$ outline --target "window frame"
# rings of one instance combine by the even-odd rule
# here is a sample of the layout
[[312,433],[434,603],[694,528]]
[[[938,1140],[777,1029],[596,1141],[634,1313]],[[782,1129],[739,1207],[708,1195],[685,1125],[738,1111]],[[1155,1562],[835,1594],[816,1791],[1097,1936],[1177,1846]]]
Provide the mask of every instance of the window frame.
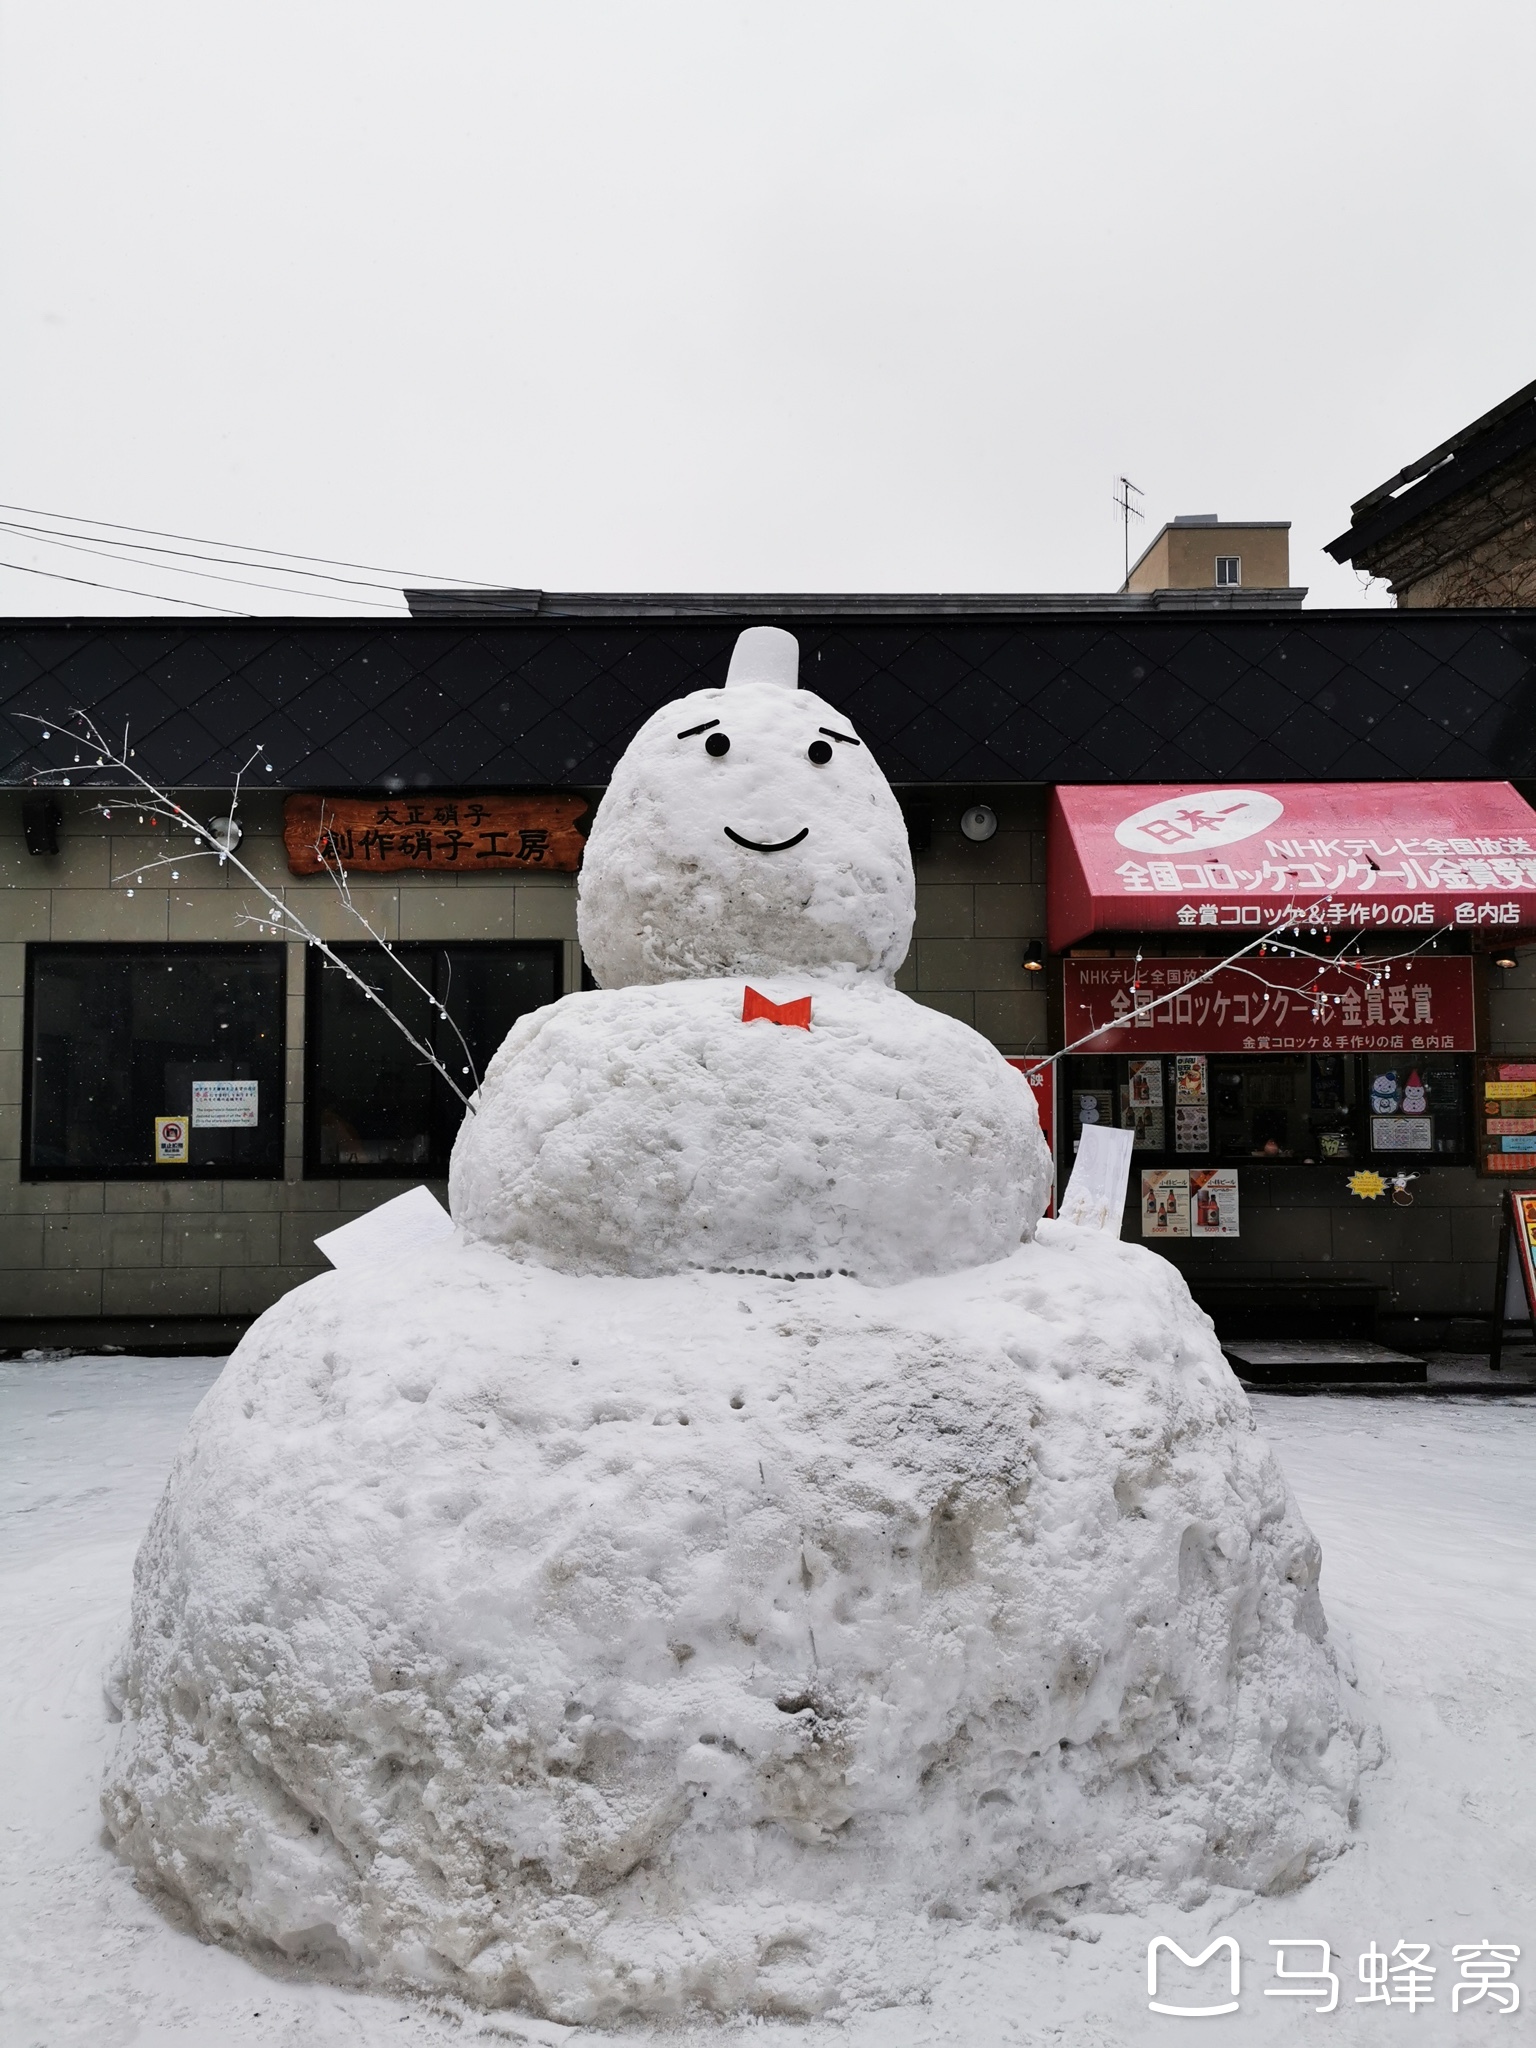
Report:
[[[24,970],[23,1064],[19,1173],[20,1182],[39,1185],[147,1183],[157,1185],[180,1181],[283,1181],[286,1169],[288,1006],[288,946],[285,940],[221,941],[35,940],[26,943]],[[254,959],[276,957],[279,968],[277,999],[278,1051],[276,1057],[279,1141],[276,1166],[214,1162],[200,1167],[193,1155],[184,1163],[100,1171],[62,1171],[34,1166],[31,1159],[33,1131],[33,1069],[36,1059],[36,971],[38,963],[64,955],[134,954],[167,958],[171,955]]]
[[[422,1181],[442,1178],[447,1168],[439,1172],[430,1159],[420,1166],[395,1161],[376,1164],[343,1164],[322,1162],[320,1140],[321,1100],[319,1084],[321,1057],[319,986],[328,961],[318,947],[307,947],[304,994],[303,1109],[303,1177],[307,1180],[359,1180]],[[558,939],[462,939],[442,937],[393,941],[394,951],[405,953],[420,948],[445,952],[490,954],[514,952],[543,955],[552,959],[554,992],[549,1001],[558,1002],[568,991],[565,985],[565,941]],[[368,942],[335,941],[335,950],[345,956],[356,951],[375,952]]]
[[[1215,588],[1233,589],[1241,587],[1241,555],[1218,555],[1215,559]],[[1231,564],[1234,573],[1229,577],[1224,577],[1222,571],[1225,564]]]

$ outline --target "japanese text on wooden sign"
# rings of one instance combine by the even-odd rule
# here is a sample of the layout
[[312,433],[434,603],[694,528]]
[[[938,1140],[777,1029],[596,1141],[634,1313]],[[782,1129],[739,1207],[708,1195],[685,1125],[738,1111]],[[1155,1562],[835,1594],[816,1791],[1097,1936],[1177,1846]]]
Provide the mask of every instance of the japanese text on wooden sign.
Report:
[[340,865],[350,874],[426,870],[444,872],[573,872],[579,867],[585,841],[576,823],[590,807],[580,795],[482,796],[444,795],[368,798],[294,794],[285,801],[284,837],[290,870],[297,875],[319,875]]

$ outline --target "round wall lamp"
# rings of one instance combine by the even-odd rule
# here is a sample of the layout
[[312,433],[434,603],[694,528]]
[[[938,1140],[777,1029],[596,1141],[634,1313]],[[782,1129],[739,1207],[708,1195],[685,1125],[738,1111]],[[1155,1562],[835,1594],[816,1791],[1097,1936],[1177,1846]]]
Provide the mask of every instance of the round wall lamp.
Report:
[[1517,968],[1519,964],[1518,956],[1512,952],[1505,950],[1494,955],[1492,964],[1497,968],[1505,970],[1512,970]]
[[960,828],[965,837],[974,842],[984,842],[994,836],[998,828],[997,816],[989,805],[977,804],[966,810],[960,819]]
[[1024,953],[1022,963],[1024,970],[1032,974],[1044,973],[1045,965],[1042,943],[1038,940],[1029,941]]
[[223,856],[233,853],[243,839],[243,827],[236,818],[227,815],[212,818],[207,821],[207,828],[214,845]]

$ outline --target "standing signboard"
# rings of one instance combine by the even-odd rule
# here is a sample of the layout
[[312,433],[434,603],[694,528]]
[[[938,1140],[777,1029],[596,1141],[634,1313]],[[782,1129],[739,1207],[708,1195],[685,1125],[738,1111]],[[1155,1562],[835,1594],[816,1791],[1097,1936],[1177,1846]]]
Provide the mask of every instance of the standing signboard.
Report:
[[1499,1371],[1506,1321],[1529,1321],[1536,1336],[1536,1188],[1506,1190],[1496,1277],[1491,1358],[1491,1369]]

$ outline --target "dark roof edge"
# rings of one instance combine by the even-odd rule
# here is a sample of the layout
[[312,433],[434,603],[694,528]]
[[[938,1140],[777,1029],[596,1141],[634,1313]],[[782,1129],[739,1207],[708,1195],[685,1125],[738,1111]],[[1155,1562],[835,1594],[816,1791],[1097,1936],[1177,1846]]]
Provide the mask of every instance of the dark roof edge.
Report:
[[666,617],[827,617],[874,618],[962,616],[1026,616],[1095,613],[1127,615],[1192,610],[1246,611],[1299,609],[1306,595],[1305,586],[1272,589],[1204,590],[1161,590],[1143,593],[974,594],[718,593],[573,593],[520,590],[471,592],[413,589],[404,592],[414,618],[537,617],[541,618]]
[[1477,483],[1536,444],[1536,385],[1534,381],[1422,459],[1353,504],[1351,528],[1325,545],[1324,551],[1341,563],[1356,560],[1364,552]]
[[1520,389],[1388,480],[1367,493],[1351,506],[1352,522],[1358,522],[1360,515],[1405,486],[1418,480],[1497,425],[1536,396],[1536,380]]

